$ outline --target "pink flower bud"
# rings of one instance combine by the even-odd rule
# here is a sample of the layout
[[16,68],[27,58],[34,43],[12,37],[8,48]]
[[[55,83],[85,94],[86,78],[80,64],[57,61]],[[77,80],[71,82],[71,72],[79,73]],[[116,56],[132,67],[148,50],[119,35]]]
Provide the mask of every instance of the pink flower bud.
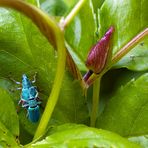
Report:
[[91,70],[95,73],[97,74],[101,72],[103,69],[106,63],[107,58],[108,54],[108,51],[110,47],[110,43],[111,37],[114,31],[114,28],[111,26],[104,36],[102,37],[100,41],[96,42],[98,43],[94,45],[91,49],[89,53],[87,58],[86,65],[87,66],[89,70]]

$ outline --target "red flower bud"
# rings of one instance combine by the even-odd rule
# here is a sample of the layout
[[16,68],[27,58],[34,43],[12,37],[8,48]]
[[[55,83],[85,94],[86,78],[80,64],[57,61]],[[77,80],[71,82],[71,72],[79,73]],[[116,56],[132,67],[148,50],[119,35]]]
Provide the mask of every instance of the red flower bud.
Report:
[[102,37],[100,41],[98,41],[98,43],[93,46],[90,51],[87,58],[86,65],[87,66],[89,70],[91,70],[95,73],[97,74],[101,72],[103,69],[106,63],[107,58],[108,54],[108,49],[109,51],[111,37],[114,31],[114,28],[111,26],[104,36]]

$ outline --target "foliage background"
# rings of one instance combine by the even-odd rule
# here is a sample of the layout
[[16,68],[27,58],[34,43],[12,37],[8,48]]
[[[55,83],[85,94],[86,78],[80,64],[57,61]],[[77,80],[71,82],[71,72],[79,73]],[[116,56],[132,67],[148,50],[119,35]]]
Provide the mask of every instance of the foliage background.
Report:
[[[29,122],[26,117],[26,113],[22,108],[18,115],[16,112],[16,107],[21,93],[15,90],[17,86],[10,80],[12,78],[20,82],[22,74],[25,73],[31,78],[37,71],[37,80],[36,85],[38,88],[40,97],[43,101],[41,109],[42,113],[53,84],[57,62],[57,53],[44,36],[40,32],[30,19],[19,13],[11,9],[0,8],[0,92],[1,96],[0,101],[1,106],[0,111],[0,144],[5,145],[17,145],[16,141],[16,137],[19,137],[21,144],[26,144],[30,142],[38,125]],[[148,38],[145,38],[123,58],[117,63],[113,67],[110,71],[105,74],[101,82],[100,103],[96,128],[112,131],[130,140],[139,143],[145,148],[148,144],[147,138],[148,130],[148,96],[148,76],[147,72],[148,68]],[[124,1],[123,0],[115,1],[108,0],[102,1],[93,0],[86,2],[78,14],[71,23],[65,30],[65,41],[67,49],[68,49],[82,74],[86,72],[85,62],[88,52],[91,47],[98,39],[102,37],[111,24],[115,27],[115,31],[113,43],[113,54],[114,54],[131,39],[141,31],[147,27],[148,23],[148,17],[147,10],[148,2],[145,0],[138,2],[136,0]],[[74,79],[74,78],[67,67],[66,70],[58,101],[53,113],[52,118],[49,124],[49,128],[58,125],[66,123],[71,123],[85,124],[89,126],[89,121],[91,106],[92,92],[92,88],[89,88],[87,97],[83,96],[83,91],[78,80]],[[53,17],[58,22],[62,16],[67,16],[77,2],[76,0],[71,0],[70,2],[67,0],[41,0],[40,5],[41,9]],[[107,135],[109,141],[114,145],[112,137],[114,136]],[[32,0],[27,1],[35,5],[36,5],[36,1]],[[55,143],[50,141],[50,138],[47,138],[48,144]],[[73,134],[73,129],[69,129],[68,133]],[[100,135],[95,130],[93,135]],[[125,144],[123,139],[123,141],[118,140],[123,144]],[[64,125],[59,127],[65,129]],[[78,125],[73,124],[74,128]],[[82,138],[86,134],[82,134]],[[126,144],[130,147],[130,143]],[[53,136],[52,139],[57,138]],[[2,131],[5,131],[5,135]],[[85,131],[86,126],[83,130]]]

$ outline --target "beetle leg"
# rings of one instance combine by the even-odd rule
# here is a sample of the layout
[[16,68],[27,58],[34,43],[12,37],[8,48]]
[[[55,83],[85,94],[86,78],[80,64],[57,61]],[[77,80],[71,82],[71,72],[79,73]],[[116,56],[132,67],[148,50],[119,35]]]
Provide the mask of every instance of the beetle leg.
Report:
[[35,83],[36,81],[36,77],[37,73],[36,71],[34,77],[33,75],[33,79],[32,83]]
[[26,103],[22,104],[23,109],[24,108],[27,108],[29,106],[28,103],[24,102]]
[[19,100],[18,105],[19,105],[23,103],[23,100]]
[[11,78],[12,81],[19,85],[23,84],[22,83]]
[[17,88],[15,89],[17,90],[21,90],[23,88],[21,87]]

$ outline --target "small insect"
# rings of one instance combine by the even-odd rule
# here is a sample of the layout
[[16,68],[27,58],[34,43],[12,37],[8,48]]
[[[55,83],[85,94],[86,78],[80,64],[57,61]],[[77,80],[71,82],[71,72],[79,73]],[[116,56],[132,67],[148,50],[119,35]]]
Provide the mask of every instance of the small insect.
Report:
[[32,84],[35,83],[36,79],[36,75],[34,76],[34,80],[32,81],[31,82],[25,74],[23,74],[22,77],[22,83],[20,82],[16,82],[15,80],[16,84],[21,84],[22,86],[23,87],[17,89],[21,89],[21,93],[20,100],[18,104],[22,104],[22,107],[27,109],[27,115],[28,119],[32,122],[37,122],[39,120],[40,116],[39,104],[41,104],[41,100],[40,102],[38,96],[38,92],[35,85],[34,87]]

